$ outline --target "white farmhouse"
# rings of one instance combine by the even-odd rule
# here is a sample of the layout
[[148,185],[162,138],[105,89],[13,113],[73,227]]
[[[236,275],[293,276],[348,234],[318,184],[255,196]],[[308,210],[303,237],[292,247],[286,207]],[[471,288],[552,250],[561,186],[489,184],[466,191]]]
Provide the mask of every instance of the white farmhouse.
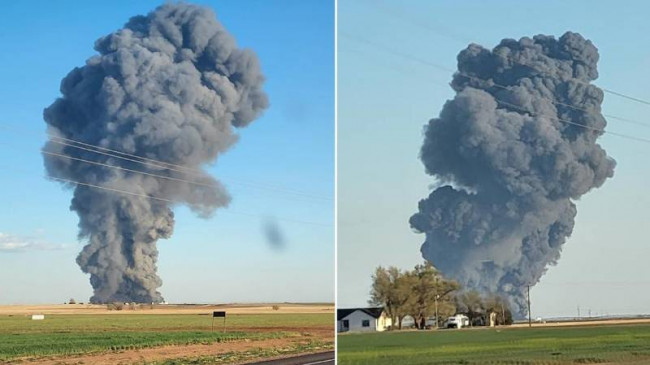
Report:
[[337,310],[337,332],[361,332],[384,331],[390,327],[392,322],[382,307],[372,307],[370,308],[362,308],[340,309]]

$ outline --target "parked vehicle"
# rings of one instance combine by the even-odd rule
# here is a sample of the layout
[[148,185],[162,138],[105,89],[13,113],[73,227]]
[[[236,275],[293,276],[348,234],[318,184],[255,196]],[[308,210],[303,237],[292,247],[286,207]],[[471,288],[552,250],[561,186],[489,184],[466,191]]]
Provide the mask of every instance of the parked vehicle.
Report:
[[470,323],[469,318],[465,315],[461,314],[457,314],[457,315],[449,317],[446,322],[446,327],[449,328],[459,328],[468,327]]

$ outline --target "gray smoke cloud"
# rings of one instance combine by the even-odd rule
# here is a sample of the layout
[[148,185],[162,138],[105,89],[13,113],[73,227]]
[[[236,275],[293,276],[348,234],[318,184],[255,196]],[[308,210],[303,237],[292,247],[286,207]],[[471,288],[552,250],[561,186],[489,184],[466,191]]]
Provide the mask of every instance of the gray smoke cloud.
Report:
[[48,151],[178,179],[191,180],[201,185],[139,174],[44,154],[45,167],[50,177],[72,180],[164,199],[168,201],[145,198],[79,185],[66,184],[75,189],[71,207],[79,215],[79,237],[88,241],[76,260],[83,272],[89,273],[94,292],[91,302],[129,301],[142,302],[159,302],[164,299],[157,290],[163,283],[157,274],[157,239],[171,237],[174,221],[171,202],[186,204],[199,215],[207,218],[216,208],[227,206],[231,199],[223,186],[200,168],[233,145],[238,139],[236,128],[246,127],[268,106],[267,95],[262,91],[263,77],[256,55],[250,50],[238,48],[233,38],[217,20],[213,10],[185,3],[167,3],[145,16],[135,16],[121,29],[95,41],[96,55],[89,58],[84,66],[73,69],[61,82],[61,96],[43,112],[49,132],[58,136],[198,170],[190,174],[150,165],[141,164],[60,144],[54,137],[44,147]]
[[[526,312],[525,299],[526,286],[536,284],[550,266],[558,262],[563,244],[572,232],[577,211],[573,201],[613,176],[615,162],[596,141],[602,133],[593,129],[603,129],[607,124],[601,113],[603,91],[589,83],[597,78],[598,51],[594,45],[577,33],[568,32],[558,39],[543,35],[517,40],[505,39],[491,51],[473,43],[458,55],[458,70],[450,85],[457,94],[444,105],[439,117],[429,121],[420,155],[427,173],[436,177],[441,185],[418,203],[418,212],[410,218],[411,228],[427,236],[421,248],[422,255],[446,275],[457,280],[467,288],[500,294],[510,299],[515,313],[522,317]],[[586,126],[573,125],[565,121]]]
[[269,243],[270,247],[276,250],[283,250],[286,246],[286,240],[285,235],[283,231],[278,223],[275,219],[269,219],[264,223],[263,228],[263,233],[266,240]]

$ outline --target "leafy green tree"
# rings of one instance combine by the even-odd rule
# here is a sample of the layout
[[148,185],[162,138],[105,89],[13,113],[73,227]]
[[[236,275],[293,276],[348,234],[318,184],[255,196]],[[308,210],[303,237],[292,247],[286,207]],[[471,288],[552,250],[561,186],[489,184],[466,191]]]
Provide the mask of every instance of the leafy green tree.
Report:
[[393,297],[394,287],[387,269],[380,266],[376,268],[374,275],[372,277],[372,288],[370,292],[370,297],[369,304],[377,306],[382,305],[384,309],[389,317],[394,320],[395,319]]
[[438,308],[436,323],[441,323],[440,318],[444,318],[457,313],[462,313],[467,315],[472,325],[485,325],[489,323],[489,316],[493,311],[497,315],[497,324],[512,324],[512,314],[507,299],[494,295],[484,295],[474,290],[458,293],[460,286],[456,281],[446,279],[431,263],[426,262],[415,266],[412,271],[404,271],[392,266],[387,268],[377,267],[373,276],[369,304],[383,306],[387,314],[391,319],[394,326],[401,330],[403,319],[408,315],[413,316],[416,328],[423,329],[426,324],[426,319],[436,314],[436,303]]
[[467,315],[472,325],[489,325],[489,316],[493,311],[496,315],[496,321],[498,325],[511,324],[513,323],[512,313],[510,309],[508,301],[504,298],[494,294],[481,295],[478,291],[467,291],[456,296],[456,301],[458,313],[462,313]]
[[405,304],[408,300],[410,293],[406,288],[406,280],[402,271],[397,268],[392,266],[386,269],[380,266],[375,270],[375,274],[372,277],[372,286],[370,296],[369,304],[383,306],[388,316],[391,318],[393,325],[397,324],[401,330],[401,322],[405,315]]
[[411,304],[417,294],[413,290],[413,288],[417,282],[415,277],[409,271],[403,272],[393,268],[395,276],[397,305],[395,312],[397,320],[397,328],[401,330],[402,328],[403,319],[410,314]]
[[[411,289],[413,293],[408,303],[409,314],[414,318],[416,328],[423,329],[426,324],[426,319],[431,316],[436,314],[436,304],[438,308],[438,316],[443,308],[444,315],[455,310],[453,303],[452,293],[459,289],[459,284],[454,281],[445,279],[437,269],[430,262],[425,262],[424,264],[416,265],[413,271],[407,272],[406,275],[410,277]],[[439,323],[437,317],[435,322]]]

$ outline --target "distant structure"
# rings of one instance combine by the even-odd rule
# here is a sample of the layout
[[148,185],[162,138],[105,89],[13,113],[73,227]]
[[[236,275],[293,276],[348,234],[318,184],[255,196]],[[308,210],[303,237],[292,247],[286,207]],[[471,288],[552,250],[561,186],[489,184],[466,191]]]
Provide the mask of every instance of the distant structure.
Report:
[[470,326],[470,321],[468,316],[463,314],[457,314],[453,316],[447,318],[445,327],[450,328],[461,328]]
[[392,320],[387,315],[383,307],[372,307],[368,308],[337,309],[337,332],[379,332],[384,331],[390,328],[392,324]]

